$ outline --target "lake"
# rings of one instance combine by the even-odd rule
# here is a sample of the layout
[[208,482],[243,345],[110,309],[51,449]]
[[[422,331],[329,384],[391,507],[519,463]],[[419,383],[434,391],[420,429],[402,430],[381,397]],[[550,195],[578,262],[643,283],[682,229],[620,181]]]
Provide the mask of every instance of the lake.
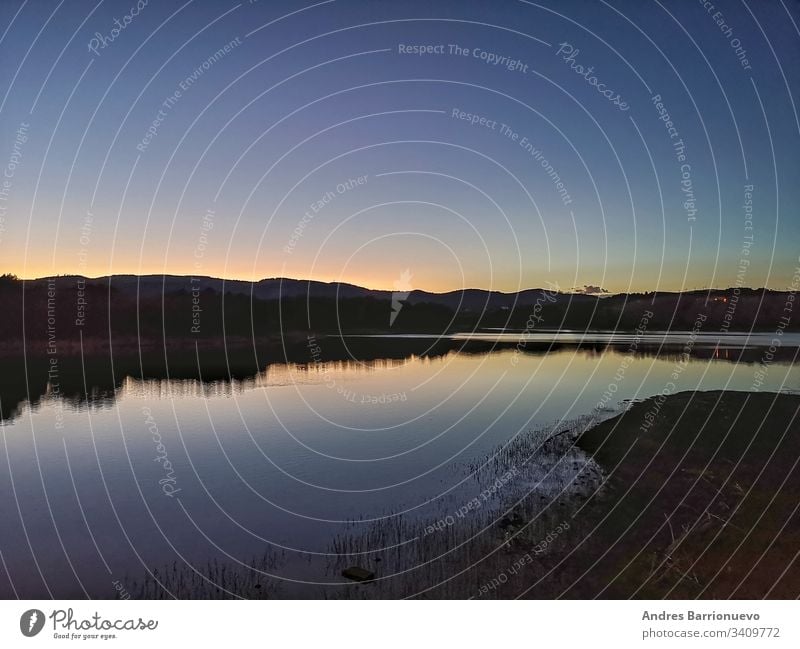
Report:
[[[207,566],[211,560],[248,563],[269,549],[276,557],[269,570],[286,588],[283,594],[300,594],[305,584],[337,581],[327,568],[333,539],[381,521],[441,521],[476,494],[473,473],[522,433],[533,430],[546,435],[592,417],[596,421],[619,412],[630,403],[656,394],[692,390],[800,391],[800,370],[794,362],[800,343],[798,334],[785,334],[758,382],[759,363],[772,342],[772,335],[655,333],[636,338],[633,334],[544,332],[522,338],[518,332],[490,332],[442,338],[423,336],[316,338],[287,352],[284,362],[270,361],[259,371],[221,378],[204,374],[127,372],[125,364],[86,371],[86,359],[80,364],[82,388],[72,395],[49,384],[34,394],[19,395],[21,387],[3,384],[3,456],[0,460],[0,547],[4,569],[0,577],[2,597],[115,597],[119,583],[143,578],[151,570],[176,565]],[[564,477],[535,469],[535,457],[522,487],[556,498],[565,489]]]

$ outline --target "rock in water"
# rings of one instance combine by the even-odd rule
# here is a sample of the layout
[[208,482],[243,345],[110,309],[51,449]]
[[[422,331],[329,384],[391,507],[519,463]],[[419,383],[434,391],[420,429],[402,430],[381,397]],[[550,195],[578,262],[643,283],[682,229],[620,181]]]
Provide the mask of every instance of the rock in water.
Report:
[[375,576],[374,572],[368,570],[364,568],[356,566],[351,566],[342,571],[342,575],[346,578],[353,580],[353,581],[364,582],[373,580]]

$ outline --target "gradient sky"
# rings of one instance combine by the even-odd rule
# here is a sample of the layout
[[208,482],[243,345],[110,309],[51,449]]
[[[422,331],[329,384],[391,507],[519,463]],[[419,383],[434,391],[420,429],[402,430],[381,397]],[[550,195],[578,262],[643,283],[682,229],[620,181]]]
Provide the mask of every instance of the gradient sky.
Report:
[[[392,288],[408,268],[411,287],[438,290],[477,287],[508,291],[553,282],[563,289],[590,284],[614,292],[735,285],[745,236],[753,235],[744,285],[787,287],[800,253],[800,129],[797,100],[800,83],[800,10],[795,2],[688,2],[357,1],[301,2],[151,1],[127,21],[135,1],[0,3],[0,165],[10,174],[0,203],[0,270],[28,278],[53,274],[170,273],[253,279],[280,276],[346,281],[376,288]],[[685,148],[696,212],[690,221],[673,142],[651,99],[660,94]],[[623,112],[570,66],[582,65],[630,106]],[[526,137],[563,182],[567,205],[540,161],[520,145]],[[399,53],[399,45],[444,45],[445,53],[420,56]],[[523,70],[489,64],[477,51],[518,59]],[[453,117],[453,108],[497,122],[493,128]],[[745,230],[745,185],[752,185],[752,231]],[[559,51],[563,42],[578,51],[570,64]],[[311,205],[327,196],[331,199],[304,221]],[[202,67],[217,50],[232,42],[229,52]],[[159,122],[147,146],[138,149],[154,120]],[[469,49],[469,55],[450,54],[450,44]],[[499,130],[504,122],[518,135],[516,141]],[[746,51],[747,69],[736,55],[735,45]],[[127,25],[111,39],[116,19]],[[180,87],[199,68],[194,84]],[[103,37],[106,47],[88,48]]]

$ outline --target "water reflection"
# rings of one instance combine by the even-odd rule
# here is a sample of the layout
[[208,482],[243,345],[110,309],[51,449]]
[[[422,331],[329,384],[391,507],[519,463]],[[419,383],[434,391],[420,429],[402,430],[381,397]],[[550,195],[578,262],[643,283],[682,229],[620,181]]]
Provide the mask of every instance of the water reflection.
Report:
[[[751,389],[763,348],[720,349],[700,343],[684,358],[680,345],[644,344],[630,357],[627,346],[606,339],[579,343],[538,341],[517,354],[516,342],[500,338],[454,339],[322,339],[324,352],[312,359],[306,344],[268,350],[115,358],[113,366],[102,358],[61,358],[58,397],[45,368],[28,358],[29,391],[18,383],[26,368],[22,360],[1,375],[5,461],[0,462],[0,546],[13,574],[14,587],[0,576],[0,595],[57,596],[80,596],[82,587],[95,596],[108,596],[111,581],[177,560],[204,563],[210,557],[253,558],[269,547],[284,553],[282,575],[295,580],[327,574],[316,561],[343,532],[370,521],[386,521],[376,532],[393,538],[403,530],[418,530],[464,506],[497,477],[517,466],[527,447],[513,454],[514,442],[532,430],[548,434],[594,412],[613,382],[613,398],[603,404],[606,413],[664,390],[678,362],[683,366],[677,390]],[[553,451],[536,456],[517,482],[546,500],[570,484],[587,462],[577,450]],[[782,347],[760,390],[790,390],[800,388],[800,368],[790,362],[798,349]],[[508,460],[484,472],[485,485],[473,477],[488,457]],[[163,491],[164,480],[170,480],[170,496]]]
[[[71,409],[110,407],[122,393],[156,398],[207,397],[231,397],[253,389],[343,380],[413,364],[433,363],[455,354],[479,356],[514,349],[531,358],[557,354],[575,356],[575,360],[600,357],[609,351],[630,354],[635,357],[674,361],[683,358],[690,332],[650,333],[639,339],[635,350],[631,350],[633,334],[606,332],[571,332],[529,333],[489,331],[445,337],[409,334],[390,336],[351,336],[344,338],[321,338],[320,355],[311,354],[308,344],[283,345],[259,350],[203,350],[114,356],[114,363],[104,356],[65,356],[60,358],[58,384],[55,388],[48,374],[49,357],[3,357],[4,370],[0,378],[0,418],[4,424],[13,421],[26,407],[34,410],[56,398]],[[691,358],[742,364],[759,364],[774,337],[768,334],[704,334],[700,333],[689,352]],[[786,334],[771,361],[779,365],[795,362],[800,346],[800,334]]]

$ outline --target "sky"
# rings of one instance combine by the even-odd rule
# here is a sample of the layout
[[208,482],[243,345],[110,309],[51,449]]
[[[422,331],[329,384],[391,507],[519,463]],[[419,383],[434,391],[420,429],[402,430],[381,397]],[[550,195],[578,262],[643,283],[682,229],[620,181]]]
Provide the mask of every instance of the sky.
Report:
[[288,1],[4,1],[0,3],[0,270],[26,278],[63,274],[187,274],[251,280],[279,276],[349,282],[372,288],[443,291],[471,287],[507,291],[544,286],[618,292],[743,286],[786,288],[800,256],[800,100],[800,7],[790,0],[650,2],[612,1]]

